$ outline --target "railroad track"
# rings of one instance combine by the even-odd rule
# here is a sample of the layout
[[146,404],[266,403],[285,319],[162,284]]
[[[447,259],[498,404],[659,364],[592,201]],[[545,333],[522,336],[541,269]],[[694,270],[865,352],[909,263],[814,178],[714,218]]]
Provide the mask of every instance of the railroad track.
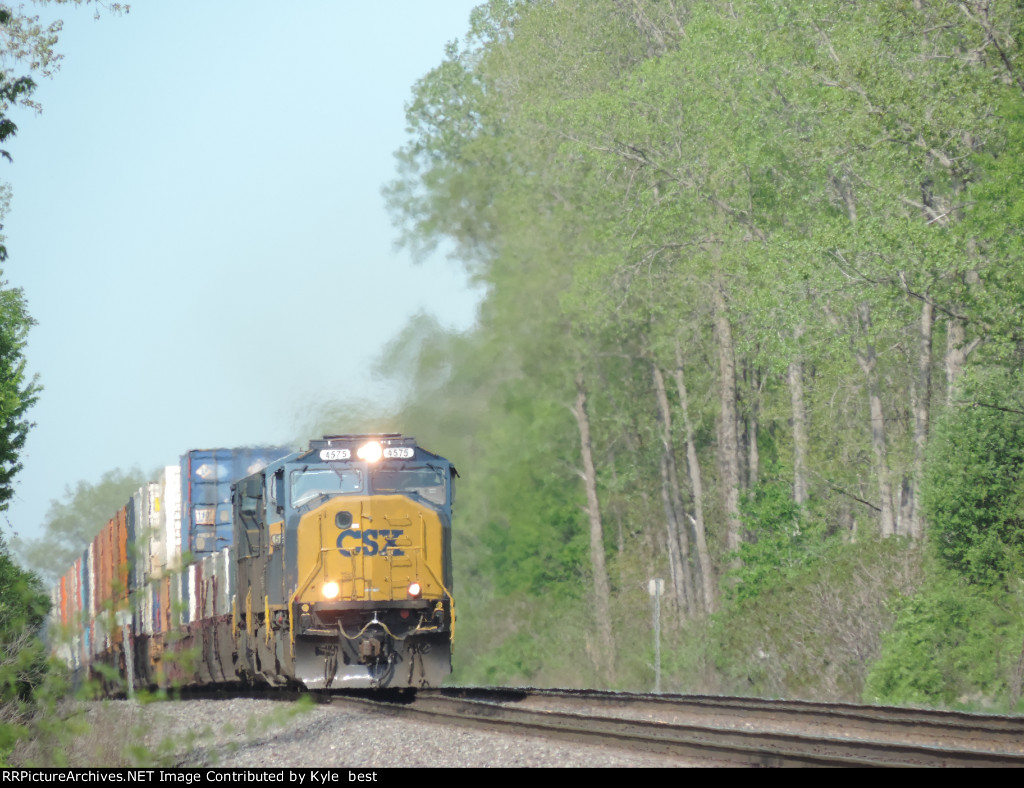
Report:
[[682,696],[584,691],[481,689],[456,688],[386,696],[331,695],[331,702],[356,704],[389,715],[406,715],[432,722],[537,735],[665,755],[756,766],[852,766],[969,767],[1024,766],[1024,718],[909,709],[706,696]]

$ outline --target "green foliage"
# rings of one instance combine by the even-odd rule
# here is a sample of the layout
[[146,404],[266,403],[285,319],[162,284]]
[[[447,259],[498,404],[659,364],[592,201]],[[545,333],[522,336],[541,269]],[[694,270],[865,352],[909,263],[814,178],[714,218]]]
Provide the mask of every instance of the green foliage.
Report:
[[859,701],[869,666],[881,651],[883,633],[889,629],[895,616],[890,611],[898,600],[915,592],[922,580],[920,546],[897,538],[846,543],[833,542],[824,556],[757,595],[740,600],[715,615],[708,635],[720,692],[776,697],[826,698],[850,701]]
[[1024,488],[1019,484],[1024,472],[1024,373],[993,369],[968,378],[954,407],[944,412],[935,429],[929,453],[922,498],[936,551],[944,564],[974,584],[1005,587],[1024,570]]
[[0,539],[0,765],[4,764],[7,756],[16,741],[28,733],[24,724],[34,710],[35,694],[47,677],[47,654],[39,635],[51,604],[37,576],[20,568],[11,558],[2,539]]
[[[8,287],[0,270],[0,512],[6,511],[13,493],[13,479],[22,466],[19,457],[31,425],[25,414],[36,401],[41,390],[36,377],[26,379],[24,351],[28,331],[34,322],[28,312],[21,289]],[[18,128],[7,115],[11,107],[18,104],[39,109],[31,98],[36,85],[31,76],[15,76],[15,67],[49,76],[59,65],[61,57],[54,49],[61,24],[59,20],[44,26],[39,23],[39,17],[26,14],[23,8],[0,7],[0,53],[3,57],[0,66],[0,145],[14,136]],[[120,3],[111,3],[106,7],[114,13],[127,12],[129,7]],[[0,186],[3,205],[0,216],[6,212],[9,190]],[[0,263],[7,259],[7,250],[0,236]],[[53,0],[58,4],[91,2],[94,0]],[[12,159],[7,151],[0,148],[0,157]]]
[[1009,363],[1020,362],[1020,344],[1024,336],[1024,279],[1020,275],[1020,262],[1024,257],[1024,156],[1019,154],[1024,148],[1024,91],[1015,85],[1006,85],[993,100],[998,115],[1003,121],[996,143],[974,155],[980,176],[969,188],[969,198],[965,210],[967,227],[975,244],[983,249],[988,262],[985,272],[986,287],[968,286],[962,294],[965,301],[990,327],[991,345],[987,353]]
[[[0,107],[18,103],[20,98],[29,96],[35,87],[34,81],[27,77],[22,77],[11,80],[4,74],[0,73]],[[17,126],[8,118],[0,116],[0,144],[16,134]],[[7,150],[0,149],[0,155],[9,161],[13,160]],[[7,258],[6,248],[0,246],[0,262]],[[6,21],[0,16],[0,26]]]
[[[0,67],[0,144],[16,134],[17,127],[7,116],[7,112],[13,105],[21,105],[39,110],[39,106],[31,97],[37,84],[30,76],[15,76],[14,66],[47,77],[59,68],[63,56],[55,50],[62,23],[59,19],[44,25],[40,23],[39,16],[27,14],[22,5],[16,9],[0,5],[0,51],[3,55]],[[107,3],[102,0],[35,0],[39,4],[50,2],[58,5],[92,3],[103,6],[112,13],[117,14],[130,11],[130,6],[119,3]],[[6,250],[0,244],[0,261],[6,258]],[[6,150],[0,150],[0,155],[10,161],[11,157]]]
[[49,609],[49,602],[38,576],[19,567],[10,556],[2,537],[0,537],[0,592],[0,620],[3,624],[4,631],[13,632],[23,630],[36,631],[42,626]]
[[531,686],[541,683],[538,678],[544,667],[544,649],[537,639],[536,633],[519,631],[505,639],[491,651],[473,663],[470,675],[479,677],[480,683],[492,686],[504,686],[520,684]]
[[1024,669],[1024,495],[1019,483],[1024,469],[1024,398],[1021,393],[1022,372],[997,368],[977,370],[966,378],[953,405],[945,411],[937,424],[929,452],[922,499],[931,527],[929,545],[937,561],[926,588],[894,608],[898,615],[892,631],[886,636],[883,653],[868,677],[864,698],[875,702],[993,708],[1013,711],[1019,702]]
[[[492,0],[475,11],[466,39],[450,45],[441,64],[417,83],[408,110],[410,141],[399,153],[399,178],[388,190],[390,204],[413,246],[449,245],[486,292],[477,327],[453,336],[417,317],[390,350],[383,363],[407,395],[395,422],[441,438],[463,474],[455,539],[458,581],[474,591],[462,614],[508,621],[511,609],[535,617],[540,596],[564,610],[588,603],[588,550],[579,443],[570,410],[577,375],[585,384],[619,649],[618,665],[647,685],[634,593],[650,576],[664,576],[668,559],[665,513],[693,525],[701,503],[713,565],[703,571],[722,579],[728,608],[709,632],[708,650],[675,655],[675,667],[711,687],[856,698],[893,613],[885,605],[918,585],[917,548],[871,540],[885,505],[900,535],[918,526],[921,447],[946,389],[937,372],[1020,363],[1024,299],[1022,209],[1024,114],[1019,2],[914,3],[909,0],[698,3]],[[1013,477],[1016,426],[952,422],[934,432],[929,515],[948,561],[1006,589],[1020,559]],[[562,657],[549,638],[530,644],[515,624],[507,632],[469,626],[470,649],[489,675],[537,676]],[[800,452],[811,505],[796,507],[792,492],[796,457],[796,415],[811,431]],[[668,389],[677,364],[689,391],[685,421],[681,391],[666,391],[667,415],[652,386],[651,364],[663,368]],[[699,627],[673,599],[664,624],[670,642]],[[724,537],[743,491],[742,518],[749,539],[727,556]],[[558,647],[591,654],[585,614]],[[739,441],[724,440],[725,410],[734,397]],[[924,303],[934,306],[935,336],[920,331]],[[722,683],[703,672],[714,650]]]
[[725,587],[727,598],[735,602],[758,598],[787,583],[822,557],[829,547],[825,523],[815,515],[811,505],[798,505],[793,501],[790,484],[780,480],[762,482],[744,495],[741,501],[741,514],[748,538],[731,558],[738,559],[739,566],[727,573]]
[[938,571],[919,593],[894,605],[897,616],[893,629],[884,636],[881,657],[873,664],[867,679],[863,698],[865,702],[993,709],[1018,712],[1024,661],[1024,588],[1019,585],[1014,594],[969,583],[947,571]]
[[[593,650],[596,646],[588,607],[585,601],[512,595],[490,600],[480,608],[487,611],[461,623],[456,639],[452,680],[456,685],[583,687],[594,686]],[[481,642],[489,644],[486,650],[474,645]]]
[[22,291],[17,288],[8,288],[0,277],[0,512],[7,509],[13,493],[13,479],[22,466],[19,457],[31,425],[25,413],[37,400],[40,390],[37,378],[27,379],[24,353],[28,331],[33,322],[27,311]]
[[507,401],[506,422],[499,439],[505,453],[499,485],[494,478],[487,480],[487,495],[490,502],[491,517],[483,525],[481,539],[490,554],[484,565],[500,594],[523,594],[531,596],[566,595],[577,598],[585,589],[584,570],[588,545],[581,509],[583,501],[582,491],[570,472],[554,473],[535,464],[534,453],[539,450],[571,460],[579,437],[573,434],[568,409],[511,395]]

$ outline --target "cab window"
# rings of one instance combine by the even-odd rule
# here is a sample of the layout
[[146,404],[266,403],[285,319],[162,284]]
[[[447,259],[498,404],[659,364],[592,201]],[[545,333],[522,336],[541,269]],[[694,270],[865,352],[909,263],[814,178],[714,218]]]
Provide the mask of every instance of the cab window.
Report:
[[386,468],[371,471],[371,485],[375,494],[410,494],[417,495],[432,503],[442,506],[446,503],[446,486],[445,473],[441,470],[428,467],[395,470]]
[[362,471],[358,469],[335,470],[328,468],[314,468],[310,469],[292,471],[290,475],[290,498],[292,507],[298,507],[322,495],[352,494],[363,490],[363,478]]

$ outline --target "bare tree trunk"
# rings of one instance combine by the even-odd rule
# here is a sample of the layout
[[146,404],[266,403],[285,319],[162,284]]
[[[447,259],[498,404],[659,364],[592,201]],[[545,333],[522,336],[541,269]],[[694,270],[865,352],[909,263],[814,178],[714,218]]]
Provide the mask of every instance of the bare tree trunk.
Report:
[[747,487],[752,489],[759,481],[759,454],[757,433],[758,427],[758,405],[760,398],[760,386],[757,371],[753,364],[749,365],[751,398],[750,411],[747,417],[747,447],[748,451],[747,470],[748,474]]
[[947,321],[947,347],[945,357],[945,366],[947,387],[946,396],[946,405],[952,405],[955,386],[963,372],[968,356],[981,343],[981,337],[976,338],[969,343],[966,339],[966,329],[964,321],[950,316]]
[[684,510],[679,487],[672,442],[670,410],[662,372],[655,361],[651,365],[658,408],[659,420],[662,425],[662,455],[661,460],[662,494],[667,526],[667,542],[673,588],[681,612],[685,612],[686,617],[693,617],[695,609],[692,581],[689,569],[689,541],[684,520]]
[[[809,493],[807,461],[808,437],[803,382],[803,364],[802,359],[799,354],[788,366],[788,383],[790,392],[793,426],[794,456],[794,500],[799,506],[807,502]],[[795,339],[799,340],[803,333],[803,326],[798,326],[794,332]]]
[[663,453],[660,464],[662,485],[661,493],[666,522],[666,544],[669,561],[669,569],[673,598],[681,620],[692,617],[694,609],[686,563],[686,547],[680,544],[685,538],[674,510],[671,499],[669,476],[666,460]]
[[582,373],[577,373],[576,378],[577,397],[573,411],[579,429],[584,482],[587,496],[587,511],[590,527],[590,548],[597,630],[600,640],[598,647],[600,653],[595,656],[595,666],[610,684],[614,680],[614,667],[615,647],[611,625],[610,606],[610,588],[606,571],[602,522],[597,491],[596,471],[593,460],[589,420],[586,408],[587,396]]
[[923,300],[922,305],[919,334],[918,376],[915,407],[914,452],[913,480],[911,490],[911,505],[910,536],[916,540],[923,536],[924,526],[920,503],[920,492],[923,476],[929,428],[930,406],[932,391],[932,338],[934,322],[934,308],[928,300]]
[[[621,434],[629,455],[636,456],[640,453],[642,441],[634,423],[623,428]],[[603,372],[600,375],[603,390],[607,397],[613,412],[623,412],[613,393],[614,387],[609,384],[607,379]],[[650,550],[656,549],[654,545],[660,545],[660,540],[657,534],[653,533],[651,528],[644,528],[644,542]],[[650,507],[650,498],[646,485],[641,485],[638,491],[642,502],[642,510],[647,511]],[[613,481],[617,485],[614,460],[611,464]],[[624,549],[624,540],[619,546],[620,554]],[[610,457],[614,457],[614,453],[609,452]],[[619,519],[621,526],[621,515]]]
[[864,348],[857,351],[858,361],[867,379],[869,399],[872,447],[875,455],[875,469],[878,487],[880,515],[880,533],[885,538],[895,534],[895,522],[891,484],[889,476],[884,415],[877,373],[877,361],[874,346],[870,338],[870,307],[866,304],[861,304],[858,308],[858,315],[864,340]]
[[688,474],[690,479],[694,506],[694,540],[697,554],[696,569],[699,574],[705,612],[711,614],[716,608],[715,580],[707,543],[703,509],[703,492],[702,477],[695,446],[693,426],[689,416],[688,395],[685,382],[681,350],[677,342],[675,350],[676,360],[675,378],[685,434]]
[[714,321],[719,367],[720,440],[718,450],[725,510],[727,521],[726,544],[730,552],[739,549],[742,528],[739,511],[740,471],[740,451],[737,430],[736,369],[734,345],[721,273],[716,271],[713,288]]
[[[620,559],[624,554],[626,549],[625,542],[625,535],[621,511],[617,505],[614,509],[614,515],[616,523],[616,546]],[[609,450],[608,457],[608,467],[610,471],[612,479],[613,489],[618,490],[618,481],[616,469],[615,453]]]

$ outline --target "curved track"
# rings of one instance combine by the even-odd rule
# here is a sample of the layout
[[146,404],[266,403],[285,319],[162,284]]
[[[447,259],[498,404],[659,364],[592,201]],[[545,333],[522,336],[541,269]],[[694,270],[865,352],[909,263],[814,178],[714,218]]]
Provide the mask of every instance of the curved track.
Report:
[[409,715],[435,723],[453,724],[602,744],[623,749],[736,764],[763,766],[906,766],[919,767],[1024,766],[1024,718],[897,708],[717,697],[525,689],[455,688],[385,696],[330,695],[332,703],[355,703],[391,715]]

